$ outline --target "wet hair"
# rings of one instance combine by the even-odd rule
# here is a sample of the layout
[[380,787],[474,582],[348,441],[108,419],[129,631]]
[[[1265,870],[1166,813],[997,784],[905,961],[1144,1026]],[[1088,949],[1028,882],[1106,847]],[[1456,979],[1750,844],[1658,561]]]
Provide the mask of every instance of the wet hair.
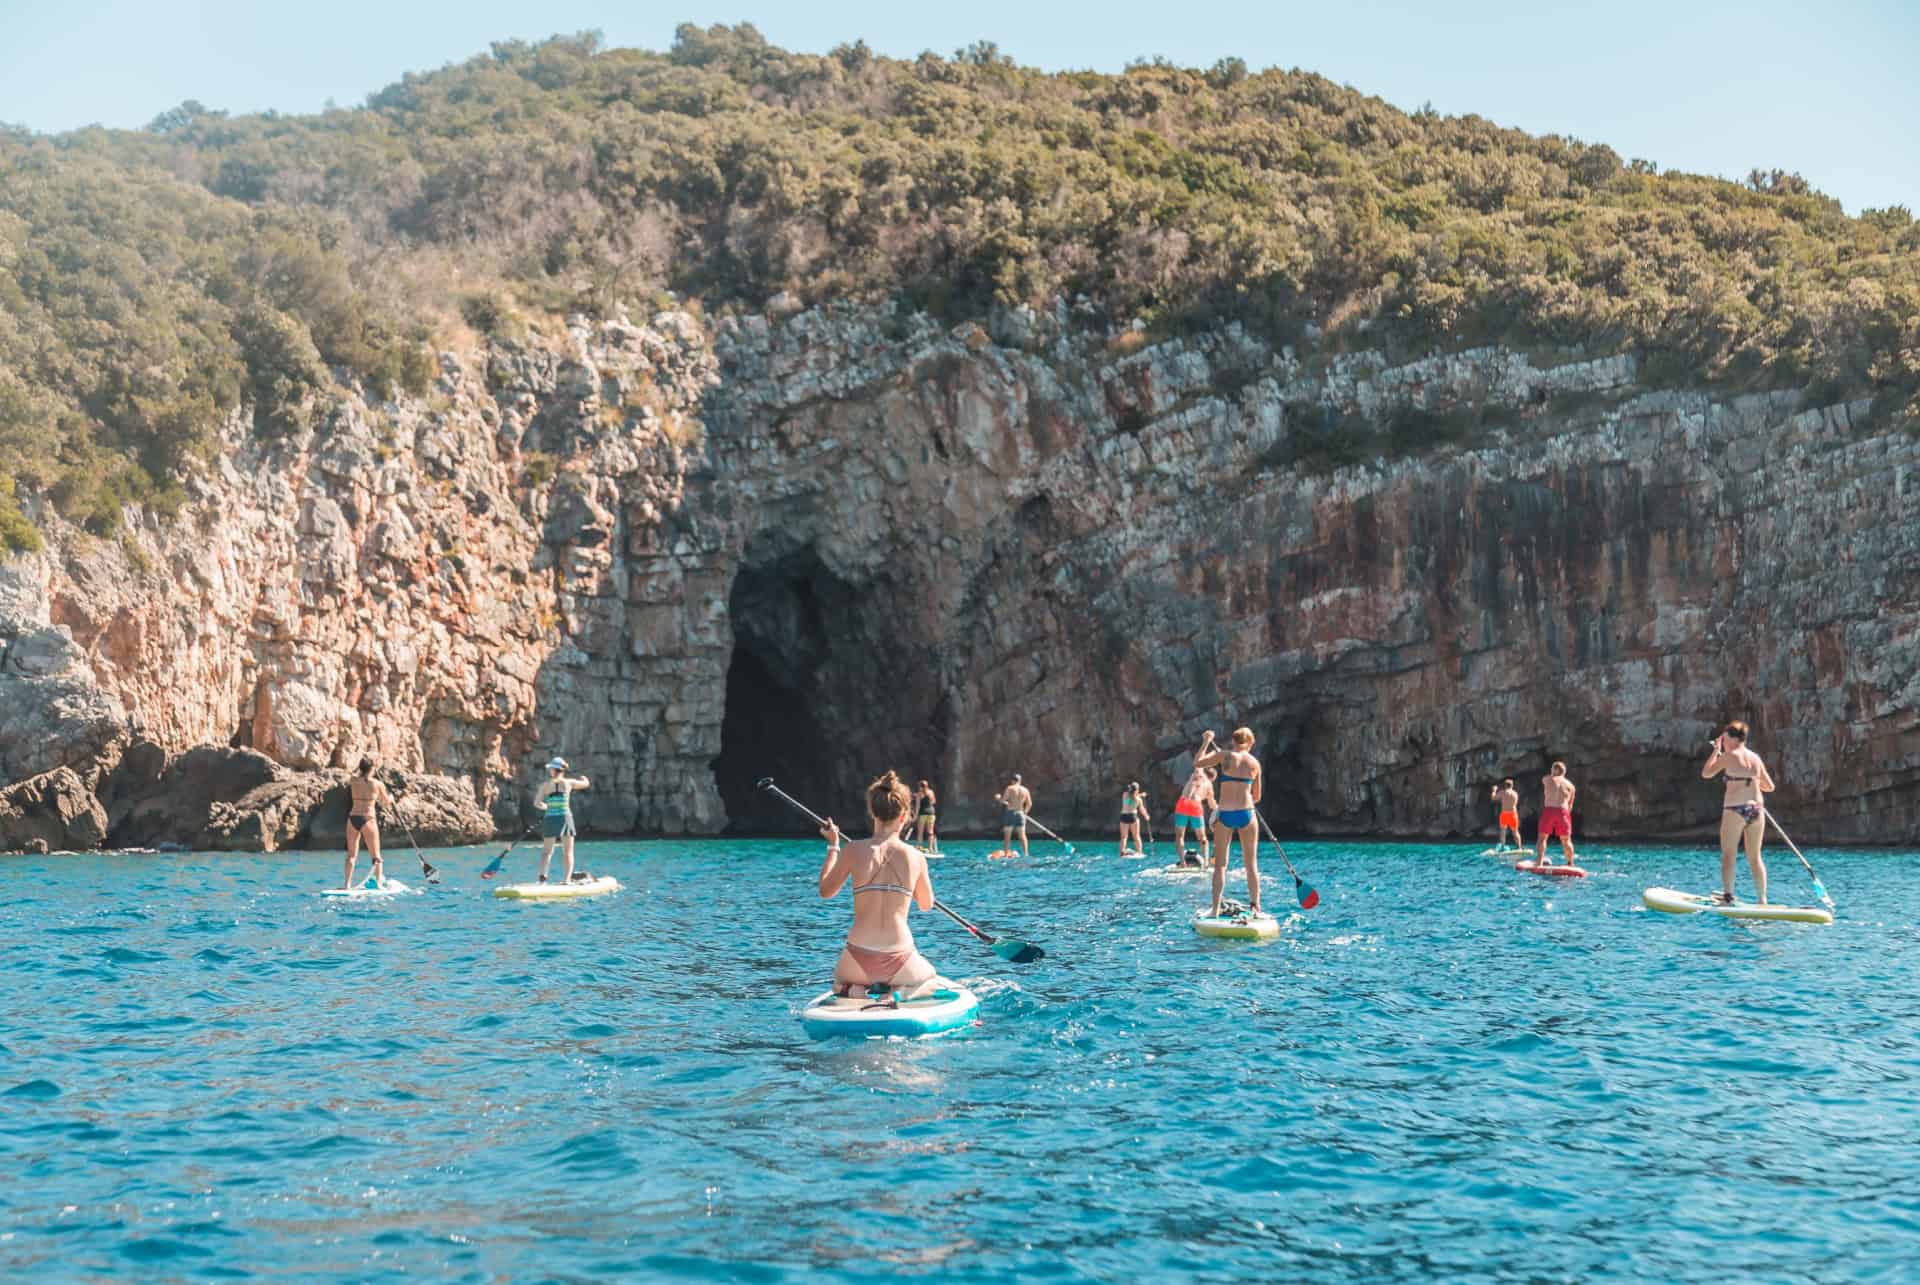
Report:
[[1723,734],[1744,743],[1748,737],[1749,727],[1744,721],[1732,720],[1727,725]]
[[910,792],[894,771],[889,770],[868,787],[867,804],[870,815],[878,822],[885,823],[899,820],[903,817],[911,801]]
[[1514,785],[1512,778],[1505,778],[1502,783],[1502,788],[1507,789],[1512,789]]
[[1564,775],[1566,772],[1566,764],[1562,761],[1556,761],[1551,765],[1550,774],[1557,775]]
[[1236,750],[1244,751],[1253,745],[1255,739],[1252,730],[1246,727],[1242,727],[1234,730],[1231,736],[1231,741]]
[[364,777],[370,774],[374,766],[374,762],[372,758],[363,756],[359,762],[357,768],[358,774]]

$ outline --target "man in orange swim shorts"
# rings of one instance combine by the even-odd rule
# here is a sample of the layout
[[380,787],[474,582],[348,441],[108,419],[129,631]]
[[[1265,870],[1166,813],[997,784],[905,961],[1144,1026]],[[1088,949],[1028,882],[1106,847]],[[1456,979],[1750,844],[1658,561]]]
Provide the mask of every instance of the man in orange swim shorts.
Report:
[[1576,864],[1571,837],[1571,812],[1576,788],[1567,776],[1565,763],[1557,761],[1552,764],[1549,775],[1543,779],[1543,805],[1538,827],[1537,862],[1542,865],[1552,864],[1546,858],[1547,838],[1558,835],[1567,866]]
[[1497,847],[1503,851],[1508,847],[1508,833],[1512,833],[1512,847],[1516,849],[1524,848],[1517,811],[1519,795],[1512,779],[1508,778],[1492,788],[1489,795],[1496,803],[1499,832]]

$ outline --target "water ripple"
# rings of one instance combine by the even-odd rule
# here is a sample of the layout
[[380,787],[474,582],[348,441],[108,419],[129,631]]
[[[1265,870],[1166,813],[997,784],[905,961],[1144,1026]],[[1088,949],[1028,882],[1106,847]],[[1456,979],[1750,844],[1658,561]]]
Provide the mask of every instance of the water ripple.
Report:
[[[591,1279],[622,1275],[864,1281],[879,1273],[975,1280],[1576,1278],[1901,1280],[1919,1252],[1920,986],[1908,940],[1920,889],[1910,858],[1821,853],[1844,918],[1831,930],[1670,918],[1638,909],[1642,885],[1705,886],[1718,862],[1700,850],[1597,851],[1584,886],[1554,887],[1471,853],[1433,847],[1298,844],[1288,850],[1326,900],[1260,946],[1198,940],[1186,922],[1206,886],[1088,852],[993,864],[965,844],[933,870],[944,899],[989,928],[1046,944],[1046,962],[1018,969],[931,916],[915,921],[927,953],[983,997],[979,1025],[935,1042],[813,1045],[800,1035],[798,1008],[823,987],[847,914],[812,895],[815,844],[583,844],[586,858],[627,885],[616,897],[555,908],[497,902],[474,874],[499,848],[430,853],[447,881],[406,900],[341,906],[316,895],[339,872],[336,856],[7,858],[34,898],[0,903],[0,941],[16,987],[0,1015],[0,1276]],[[1284,878],[1267,886],[1276,913],[1291,894]]]

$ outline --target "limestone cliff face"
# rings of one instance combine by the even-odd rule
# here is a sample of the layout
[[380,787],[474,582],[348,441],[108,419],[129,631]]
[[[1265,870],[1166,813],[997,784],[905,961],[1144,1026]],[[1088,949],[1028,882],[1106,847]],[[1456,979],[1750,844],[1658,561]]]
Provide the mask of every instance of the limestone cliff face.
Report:
[[[1270,775],[1268,815],[1285,830],[1439,834],[1485,827],[1487,783],[1510,773],[1529,790],[1551,757],[1570,762],[1585,834],[1694,833],[1715,815],[1719,788],[1696,780],[1701,747],[1721,719],[1746,716],[1783,786],[1778,805],[1806,836],[1896,841],[1920,833],[1915,527],[1903,515],[1920,443],[1872,430],[1864,407],[1642,389],[1627,357],[1540,368],[1511,351],[1476,351],[1402,366],[1274,351],[1233,329],[1154,345],[1064,307],[947,330],[924,318],[847,307],[707,323],[673,312],[444,357],[441,385],[421,403],[327,405],[308,434],[263,443],[232,426],[230,451],[177,520],[145,520],[124,547],[62,533],[48,554],[11,561],[0,584],[0,696],[25,734],[0,737],[7,780],[66,764],[104,777],[128,742],[247,744],[295,768],[340,765],[371,749],[398,766],[459,776],[506,826],[542,759],[559,751],[595,782],[576,802],[588,829],[679,833],[792,825],[752,784],[762,774],[848,820],[867,777],[890,765],[940,785],[947,828],[985,822],[1008,772],[1023,772],[1049,825],[1108,829],[1120,786],[1138,777],[1164,810],[1201,729],[1251,725]],[[1419,438],[1465,418],[1477,426],[1431,452],[1331,469],[1343,433]]]

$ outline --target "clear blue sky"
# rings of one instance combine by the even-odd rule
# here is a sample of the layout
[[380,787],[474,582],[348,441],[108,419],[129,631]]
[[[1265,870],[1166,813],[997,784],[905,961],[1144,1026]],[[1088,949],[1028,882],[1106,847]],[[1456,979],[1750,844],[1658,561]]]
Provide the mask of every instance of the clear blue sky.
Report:
[[459,0],[279,0],[0,0],[0,120],[52,133],[92,123],[135,128],[184,98],[231,110],[315,111],[329,99],[352,106],[401,75],[482,53],[492,40],[599,28],[611,44],[665,49],[678,22],[753,22],[775,44],[814,52],[861,37],[880,52],[907,57],[988,38],[1025,65],[1118,70],[1131,58],[1155,55],[1201,67],[1233,54],[1254,66],[1309,68],[1411,110],[1429,101],[1442,113],[1477,113],[1504,125],[1598,141],[1669,168],[1738,177],[1755,167],[1796,170],[1851,209],[1920,202],[1920,0],[1617,0],[1609,6],[1553,0],[1321,0],[979,1],[944,5],[895,0],[738,0],[719,6],[704,0]]

